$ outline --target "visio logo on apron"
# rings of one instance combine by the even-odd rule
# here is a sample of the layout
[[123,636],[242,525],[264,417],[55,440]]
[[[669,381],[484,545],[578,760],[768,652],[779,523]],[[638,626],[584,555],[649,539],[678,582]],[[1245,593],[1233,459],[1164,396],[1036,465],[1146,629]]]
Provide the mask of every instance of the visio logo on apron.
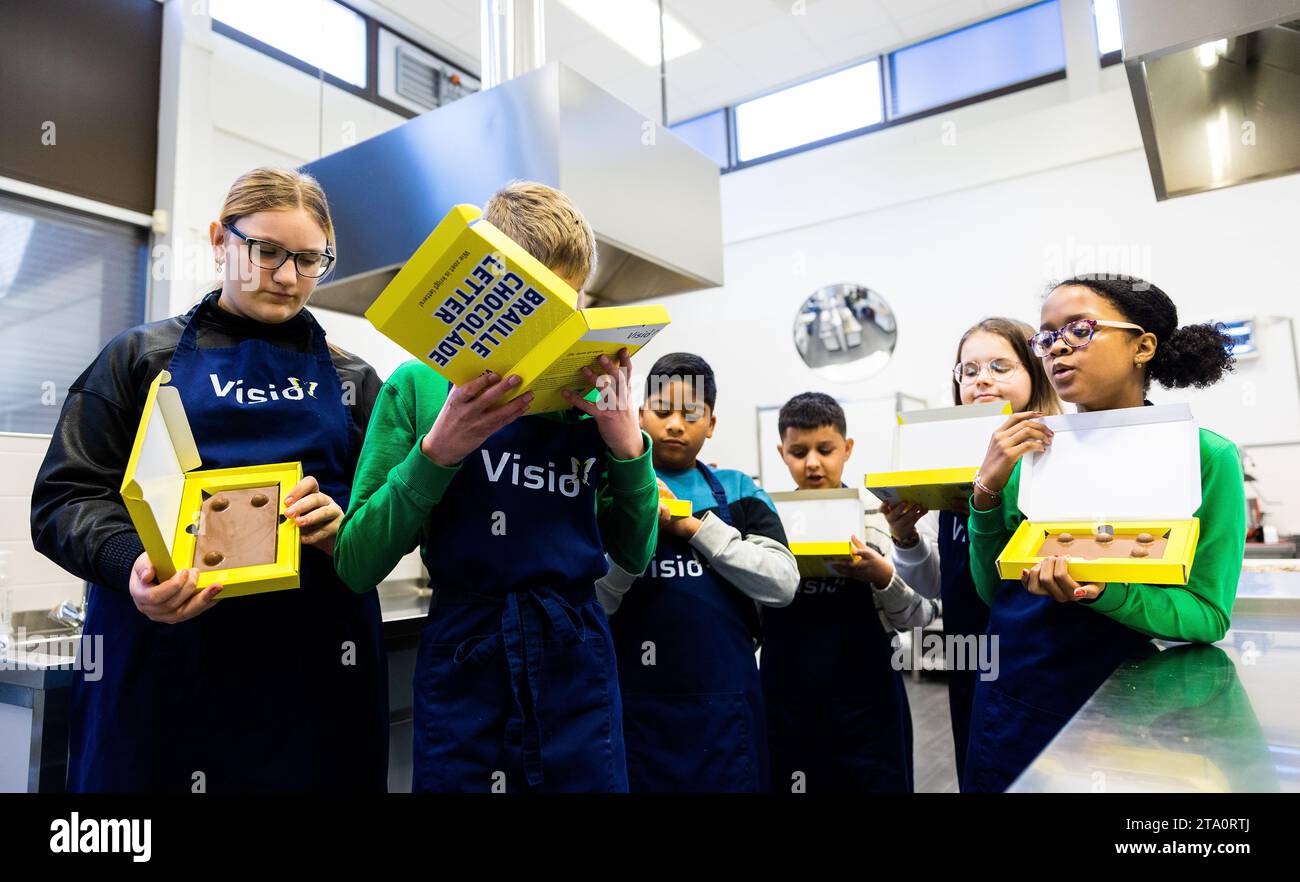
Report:
[[571,457],[572,474],[557,474],[554,462],[548,462],[546,469],[539,465],[524,465],[521,470],[520,455],[502,451],[499,462],[494,465],[492,455],[485,447],[481,452],[488,480],[495,484],[505,476],[507,465],[512,465],[510,472],[510,483],[528,489],[543,489],[549,492],[558,492],[567,497],[577,497],[582,485],[588,484],[592,468],[596,461],[595,457],[589,457],[583,462]]
[[704,574],[704,570],[698,559],[693,556],[690,560],[685,560],[682,554],[678,554],[673,557],[661,559],[657,556],[651,560],[646,574],[651,578],[701,578]]
[[245,389],[242,379],[225,381],[224,385],[216,373],[210,373],[210,377],[213,389],[218,398],[224,398],[232,394],[239,404],[252,404],[283,399],[288,400],[303,400],[304,394],[314,398],[318,383],[312,380],[305,387],[297,377],[288,377],[286,387],[278,392],[274,383],[264,389],[253,387]]

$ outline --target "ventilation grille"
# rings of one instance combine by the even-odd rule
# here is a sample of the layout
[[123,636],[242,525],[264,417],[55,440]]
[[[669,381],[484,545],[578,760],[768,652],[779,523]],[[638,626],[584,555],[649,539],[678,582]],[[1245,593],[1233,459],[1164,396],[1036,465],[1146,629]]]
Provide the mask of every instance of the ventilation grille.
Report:
[[441,77],[440,72],[399,44],[396,48],[396,69],[395,86],[397,94],[427,110],[431,110],[438,106],[439,85]]

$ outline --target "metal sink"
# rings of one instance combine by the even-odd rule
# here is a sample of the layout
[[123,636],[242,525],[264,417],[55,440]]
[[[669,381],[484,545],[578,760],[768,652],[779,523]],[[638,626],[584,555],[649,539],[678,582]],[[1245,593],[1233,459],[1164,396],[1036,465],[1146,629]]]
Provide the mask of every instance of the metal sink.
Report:
[[50,637],[64,637],[76,634],[80,631],[80,626],[61,623],[53,619],[48,609],[19,611],[11,614],[11,623],[12,631],[16,634],[25,632],[28,639]]
[[55,621],[49,609],[17,611],[11,614],[9,632],[0,630],[0,655],[38,655],[62,658],[70,657],[75,651],[77,637],[81,630],[80,625]]

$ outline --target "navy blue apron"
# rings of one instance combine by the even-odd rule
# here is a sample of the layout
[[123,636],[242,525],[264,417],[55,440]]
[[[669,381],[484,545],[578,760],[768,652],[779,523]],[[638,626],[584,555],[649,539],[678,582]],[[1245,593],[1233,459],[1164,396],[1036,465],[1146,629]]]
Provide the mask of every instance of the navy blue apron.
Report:
[[[195,619],[172,625],[152,622],[139,612],[126,592],[91,586],[84,633],[102,636],[101,679],[75,678],[70,733],[69,789],[81,791],[382,791],[386,788],[388,725],[386,662],[377,593],[353,593],[335,574],[332,558],[311,546],[302,546],[299,589],[222,600]],[[228,348],[197,348],[197,327],[202,310],[220,308],[207,299],[194,310],[168,366],[207,469],[296,460],[344,510],[348,505],[353,458],[349,415],[321,327],[304,311],[312,337],[311,352],[297,353],[254,338]]]
[[1140,653],[1156,651],[1150,638],[1076,602],[1059,603],[1050,597],[1031,594],[1019,581],[1004,581],[994,597],[987,634],[998,639],[999,670],[997,680],[976,680],[963,785],[963,792],[1002,792],[1020,775],[1121,662]]
[[[622,691],[629,785],[632,792],[757,792],[767,789],[768,764],[761,684],[754,655],[759,623],[755,602],[725,581],[696,557],[689,541],[660,533],[655,556],[646,574],[636,580],[611,619]],[[717,503],[715,514],[730,526],[729,506],[723,488],[708,467],[697,463]]]
[[[979,596],[970,569],[970,544],[965,519],[949,511],[940,511],[938,521],[938,550],[940,557],[942,620],[945,637],[962,638],[973,650],[988,628],[989,608]],[[979,672],[972,663],[977,657],[967,652],[967,665],[961,670],[951,669],[947,671],[950,714],[958,781],[963,781],[969,736],[972,702]]]
[[596,514],[597,485],[607,451],[594,420],[571,418],[559,420],[537,415],[524,417],[496,432],[466,459],[434,511],[425,538],[425,559],[436,593],[421,639],[414,683],[414,790],[418,792],[625,792],[627,787],[620,701],[612,640],[593,585],[607,570]]
[[773,789],[790,793],[798,772],[805,792],[898,793],[913,790],[912,729],[905,684],[893,663],[892,631],[886,631],[876,609],[870,585],[847,578],[803,578],[796,598],[788,607],[765,610],[761,668],[771,747]]

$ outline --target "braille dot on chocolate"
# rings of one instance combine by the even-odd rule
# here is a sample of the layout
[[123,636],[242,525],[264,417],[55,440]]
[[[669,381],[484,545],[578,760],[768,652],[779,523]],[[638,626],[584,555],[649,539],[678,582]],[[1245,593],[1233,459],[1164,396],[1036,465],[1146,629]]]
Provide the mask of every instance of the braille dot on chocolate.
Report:
[[1064,532],[1057,535],[1058,544],[1065,545],[1071,544],[1074,540],[1074,536],[1070,533]]
[[1111,543],[1114,541],[1114,537],[1112,533],[1098,533],[1095,538],[1095,541],[1099,544],[1106,545]]
[[211,551],[204,555],[203,561],[206,566],[213,567],[218,565],[224,560],[224,556],[221,552],[215,551]]
[[1134,546],[1130,552],[1132,557],[1145,557],[1149,555],[1148,549],[1140,546]]
[[1136,542],[1143,544],[1150,544],[1155,541],[1152,534],[1143,531],[1136,536]]
[[269,502],[269,498],[266,494],[258,493],[253,496],[250,501],[253,507],[257,507],[259,508],[264,506]]
[[212,502],[210,506],[211,511],[221,512],[226,510],[230,504],[228,499],[224,497],[217,497]]

